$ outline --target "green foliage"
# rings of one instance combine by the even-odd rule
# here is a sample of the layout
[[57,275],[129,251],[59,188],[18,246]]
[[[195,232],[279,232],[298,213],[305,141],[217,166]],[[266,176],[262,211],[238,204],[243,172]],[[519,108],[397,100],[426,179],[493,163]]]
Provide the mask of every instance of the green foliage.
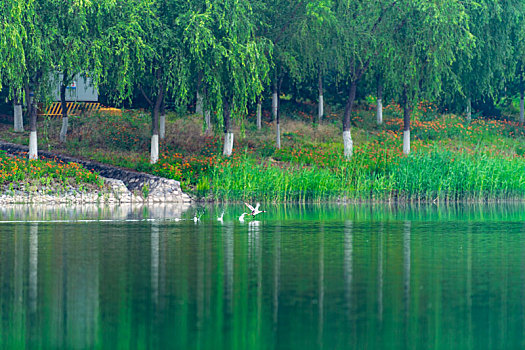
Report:
[[424,98],[434,100],[442,90],[442,83],[445,77],[453,76],[451,66],[460,52],[467,53],[473,39],[468,29],[468,17],[465,6],[462,2],[445,0],[436,1],[418,0],[407,0],[396,4],[397,11],[393,12],[389,24],[387,39],[391,44],[388,57],[389,67],[387,79],[394,84],[400,97],[404,93],[410,108],[414,102]]
[[144,184],[142,188],[142,192],[143,198],[147,198],[149,195],[150,190],[149,188],[149,184]]

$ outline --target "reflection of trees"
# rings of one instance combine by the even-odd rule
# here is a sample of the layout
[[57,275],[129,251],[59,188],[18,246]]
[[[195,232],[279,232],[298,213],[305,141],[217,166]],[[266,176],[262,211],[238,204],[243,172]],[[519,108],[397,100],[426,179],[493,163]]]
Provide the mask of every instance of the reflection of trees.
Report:
[[383,254],[384,225],[382,221],[379,225],[378,236],[379,240],[378,245],[378,319],[382,324],[383,318],[383,285],[384,281],[383,272],[383,262],[384,256],[383,258],[384,252]]
[[279,300],[280,284],[281,255],[281,229],[279,224],[275,227],[274,244],[274,253],[273,251],[274,259],[274,271],[273,275],[274,279],[273,284],[273,321],[274,331],[277,331],[278,327]]
[[200,333],[201,333],[205,323],[204,317],[205,303],[205,258],[205,243],[203,235],[204,234],[200,229],[195,232],[196,236],[195,238],[197,241],[197,250],[195,255],[196,263],[196,294],[197,314],[196,312],[197,320],[197,327],[199,334],[198,341],[199,346],[201,339]]
[[352,302],[351,298],[352,294],[353,262],[353,232],[352,234],[353,225],[352,221],[346,220],[344,224],[344,285],[346,305],[347,310],[349,317],[352,310]]
[[262,250],[260,237],[259,230],[257,230],[255,247],[256,251],[257,271],[257,339],[260,339],[261,335],[261,329],[263,321],[262,313],[263,289],[263,285],[262,262],[263,264],[262,257]]
[[14,291],[13,310],[14,314],[13,321],[13,339],[16,343],[23,344],[25,339],[24,338],[25,329],[24,324],[26,315],[24,307],[24,234],[24,230],[20,229],[24,226],[16,225],[14,237],[15,242],[14,253]]
[[151,227],[151,295],[154,305],[158,305],[159,289],[159,266],[160,244],[160,239],[158,223],[156,222],[152,222]]
[[467,338],[467,344],[471,347],[473,343],[473,336],[472,313],[472,223],[468,221],[467,232],[467,241],[466,248],[467,252],[466,281],[466,294],[467,316],[467,328],[468,333]]
[[515,348],[524,328],[522,284],[525,274],[522,232],[493,232],[501,223],[430,223],[414,218],[399,223],[399,219],[376,224],[360,220],[323,220],[323,224],[308,224],[289,235],[287,223],[214,223],[185,221],[164,223],[152,222],[125,224],[106,223],[10,225],[8,233],[1,235],[0,273],[2,330],[0,348],[84,347],[127,348],[131,337],[138,348],[158,348],[167,342],[175,348],[243,348],[286,347],[291,342],[310,344],[317,348],[385,348],[389,346],[403,348],[427,346],[444,349],[454,340],[459,348],[477,348],[506,341],[507,348]]
[[318,344],[319,348],[323,348],[323,341],[324,319],[324,292],[325,294],[324,285],[324,257],[324,228],[322,222],[319,231],[319,265],[318,300],[319,300],[318,307]]
[[250,266],[255,269],[257,275],[256,280],[257,285],[256,290],[256,328],[257,340],[261,336],[262,316],[262,307],[263,293],[262,282],[263,278],[262,269],[262,253],[260,233],[260,221],[253,221],[249,223],[248,230],[248,255]]
[[410,294],[411,272],[411,221],[405,221],[403,228],[403,279],[404,293],[403,297],[404,311],[404,319],[405,341],[405,348],[408,348],[410,343],[410,333],[409,329],[410,315]]
[[227,312],[231,314],[233,311],[233,299],[234,277],[234,242],[233,227],[231,223],[223,226],[224,230],[223,239],[224,259],[224,263],[225,269],[224,274],[225,282],[224,287],[225,299],[224,297]]
[[35,313],[37,308],[38,288],[38,223],[34,223],[30,225],[29,234],[29,280],[28,287],[29,291],[28,294],[30,309],[31,312]]
[[404,294],[404,298],[405,312],[407,317],[408,317],[410,306],[410,284],[411,262],[411,222],[407,220],[404,224],[403,235],[403,276]]

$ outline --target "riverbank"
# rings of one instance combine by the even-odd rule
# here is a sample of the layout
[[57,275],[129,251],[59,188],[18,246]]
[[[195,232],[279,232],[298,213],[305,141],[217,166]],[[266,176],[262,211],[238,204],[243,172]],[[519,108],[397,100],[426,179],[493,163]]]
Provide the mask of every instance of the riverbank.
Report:
[[27,147],[0,141],[0,204],[32,203],[37,204],[84,204],[88,203],[109,204],[134,203],[189,203],[193,200],[186,194],[182,192],[178,181],[120,168],[88,160],[74,158],[50,152],[40,152],[38,161],[27,161]]
[[[182,192],[189,193],[199,201],[319,202],[324,201],[351,202],[484,202],[525,200],[525,129],[510,116],[497,120],[474,116],[470,122],[461,116],[438,113],[434,105],[420,104],[412,113],[411,132],[412,141],[410,155],[403,154],[402,117],[400,107],[392,103],[384,108],[382,126],[375,123],[374,105],[360,105],[352,119],[353,155],[349,160],[343,157],[340,112],[329,112],[320,123],[313,123],[313,105],[297,104],[283,108],[281,127],[281,149],[275,148],[275,128],[268,113],[263,113],[262,129],[257,129],[254,115],[249,115],[242,123],[236,122],[234,151],[231,157],[222,157],[222,134],[219,125],[214,126],[215,133],[206,134],[202,129],[202,118],[196,115],[168,113],[166,124],[166,138],[160,141],[161,156],[156,164],[149,163],[150,115],[141,111],[125,111],[122,116],[100,115],[84,118],[70,117],[70,132],[66,143],[57,142],[61,120],[47,119],[40,121],[42,129],[46,131],[40,139],[40,148],[86,160],[178,181]],[[27,143],[27,133],[13,133],[11,125],[1,124],[0,139]],[[131,191],[152,193],[152,188],[139,181]]]

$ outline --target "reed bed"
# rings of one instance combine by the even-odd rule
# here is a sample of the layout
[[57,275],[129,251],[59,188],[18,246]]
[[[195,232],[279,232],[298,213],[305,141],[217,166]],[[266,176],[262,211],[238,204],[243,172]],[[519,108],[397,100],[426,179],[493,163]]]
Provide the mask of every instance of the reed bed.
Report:
[[381,163],[376,160],[372,165],[366,151],[357,154],[350,160],[339,159],[334,167],[326,168],[302,165],[290,165],[286,166],[269,163],[259,163],[247,156],[236,162],[227,161],[218,163],[211,169],[210,178],[212,185],[209,192],[213,198],[226,201],[247,200],[254,200],[266,202],[314,202],[334,200],[357,201],[473,201],[477,202],[518,199],[525,199],[525,160],[521,157],[502,157],[494,158],[482,152],[474,153],[459,151],[441,150],[436,148],[413,153],[408,156],[392,157]]

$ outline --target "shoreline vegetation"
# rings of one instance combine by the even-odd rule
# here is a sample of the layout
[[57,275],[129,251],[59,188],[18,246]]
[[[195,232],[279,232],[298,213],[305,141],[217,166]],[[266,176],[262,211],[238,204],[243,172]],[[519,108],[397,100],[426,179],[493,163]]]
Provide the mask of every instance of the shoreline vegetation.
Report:
[[0,151],[0,203],[4,204],[13,203],[56,203],[68,201],[73,202],[83,201],[102,202],[111,193],[111,189],[100,175],[88,170],[75,162],[67,163],[56,160],[41,159],[32,160],[16,155],[9,155],[4,151]]
[[[263,113],[263,129],[256,129],[254,114],[235,126],[235,143],[231,157],[221,157],[222,138],[219,131],[208,135],[203,129],[203,121],[196,115],[168,113],[166,123],[166,138],[160,141],[162,152],[156,164],[150,164],[148,151],[150,115],[140,110],[123,111],[122,115],[99,114],[89,117],[70,117],[70,134],[66,143],[59,142],[60,119],[43,118],[38,129],[44,130],[39,148],[75,157],[80,157],[180,181],[183,191],[202,201],[321,202],[483,202],[525,200],[525,148],[522,144],[525,133],[523,126],[509,118],[497,120],[474,117],[469,123],[464,117],[451,114],[440,114],[430,103],[420,103],[413,113],[412,130],[412,147],[409,155],[403,154],[403,122],[401,107],[393,103],[384,107],[383,125],[375,125],[374,103],[363,103],[353,116],[354,154],[348,161],[343,155],[338,112],[328,113],[321,123],[316,124],[312,104],[291,102],[284,109],[281,125],[283,146],[278,150],[274,144],[274,125],[268,112]],[[64,190],[98,191],[104,186],[98,175],[75,164],[64,164],[44,160],[30,161],[0,153],[0,179],[4,193],[42,189],[49,191]],[[11,124],[0,124],[0,140],[21,144],[27,143],[27,133],[13,133]]]

